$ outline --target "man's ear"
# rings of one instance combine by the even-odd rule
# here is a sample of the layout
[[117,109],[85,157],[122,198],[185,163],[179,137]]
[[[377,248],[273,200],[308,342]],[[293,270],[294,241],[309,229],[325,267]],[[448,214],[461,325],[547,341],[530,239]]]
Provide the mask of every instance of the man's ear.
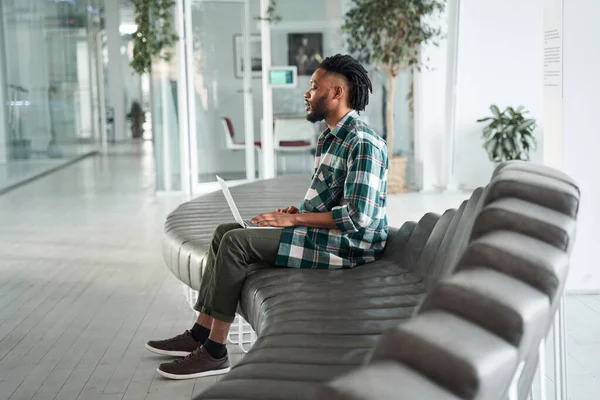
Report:
[[345,90],[343,86],[339,85],[336,85],[334,88],[334,92],[333,99],[340,99],[343,97],[344,91]]

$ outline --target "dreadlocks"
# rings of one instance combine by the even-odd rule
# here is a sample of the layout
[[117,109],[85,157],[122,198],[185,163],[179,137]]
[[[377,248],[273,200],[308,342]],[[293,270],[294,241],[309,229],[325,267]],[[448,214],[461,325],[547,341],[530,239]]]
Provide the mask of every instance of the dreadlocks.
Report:
[[357,111],[363,111],[369,102],[369,92],[372,92],[372,84],[367,72],[363,66],[355,59],[348,55],[337,54],[337,55],[324,59],[319,67],[329,73],[334,73],[345,77],[349,84],[349,107]]

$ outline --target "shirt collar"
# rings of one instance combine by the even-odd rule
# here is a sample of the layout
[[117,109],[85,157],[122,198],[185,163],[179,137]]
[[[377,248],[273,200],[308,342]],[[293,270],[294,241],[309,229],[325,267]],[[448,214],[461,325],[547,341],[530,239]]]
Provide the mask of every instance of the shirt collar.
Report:
[[328,127],[324,133],[324,135],[326,135],[330,133],[335,136],[337,136],[341,128],[345,125],[351,120],[355,119],[358,117],[358,113],[356,110],[352,110],[346,114],[336,125],[332,131]]

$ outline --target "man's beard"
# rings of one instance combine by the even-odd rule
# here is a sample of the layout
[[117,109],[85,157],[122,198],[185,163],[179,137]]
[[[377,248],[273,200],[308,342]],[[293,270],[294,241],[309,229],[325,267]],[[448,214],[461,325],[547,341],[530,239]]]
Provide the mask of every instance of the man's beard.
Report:
[[314,123],[322,121],[326,118],[328,113],[325,109],[325,103],[328,97],[328,92],[325,95],[315,102],[314,106],[311,106],[310,111],[306,116],[306,118],[309,122]]

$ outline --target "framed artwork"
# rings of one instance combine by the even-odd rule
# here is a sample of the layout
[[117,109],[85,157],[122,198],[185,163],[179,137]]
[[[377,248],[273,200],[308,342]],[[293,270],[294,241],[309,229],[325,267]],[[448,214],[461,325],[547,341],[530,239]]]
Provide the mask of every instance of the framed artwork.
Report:
[[298,70],[298,75],[312,75],[319,65],[322,58],[323,50],[323,37],[322,33],[288,33],[288,65],[293,66],[297,66]]
[[[262,66],[261,43],[261,35],[250,35],[250,42],[251,74],[253,78],[260,78],[262,75]],[[241,79],[243,78],[244,68],[244,49],[243,36],[240,34],[234,34],[234,45],[235,77]]]

